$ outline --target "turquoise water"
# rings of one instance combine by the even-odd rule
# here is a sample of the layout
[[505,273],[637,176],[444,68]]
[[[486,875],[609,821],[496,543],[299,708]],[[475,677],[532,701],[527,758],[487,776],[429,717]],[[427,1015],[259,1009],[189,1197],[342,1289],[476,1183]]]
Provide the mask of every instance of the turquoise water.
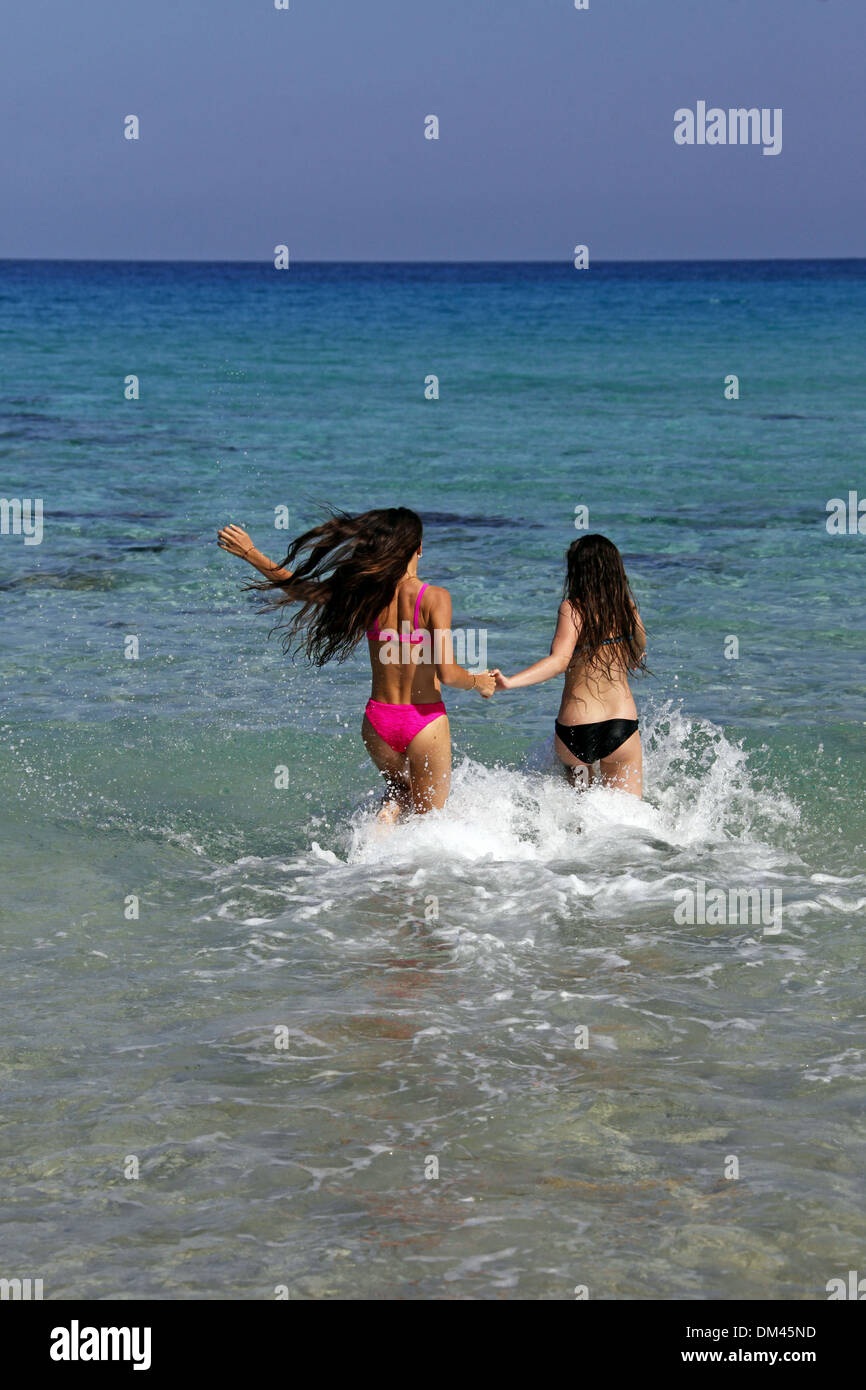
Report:
[[[865,535],[829,536],[826,502],[865,489],[866,262],[570,266],[257,266],[0,263],[1,495],[44,499],[43,543],[1,535],[0,806],[3,851],[2,1148],[6,1214],[0,1276],[43,1277],[46,1297],[271,1299],[280,1285],[294,1298],[569,1298],[583,1284],[593,1298],[823,1298],[827,1280],[863,1266],[862,943],[866,890]],[[379,839],[372,821],[375,781],[357,735],[370,680],[363,656],[319,673],[288,663],[240,586],[250,572],[215,546],[216,527],[234,519],[275,559],[288,548],[273,509],[289,506],[294,535],[325,501],[349,509],[410,504],[425,518],[423,577],[451,588],[456,626],[486,629],[489,661],[511,671],[547,651],[577,505],[622,548],[648,631],[651,674],[636,690],[648,756],[645,804],[602,789],[579,798],[550,769],[554,685],[481,700],[449,693],[457,773],[448,810]],[[783,892],[783,932],[768,936],[754,921],[679,924],[676,892],[697,885]],[[127,374],[140,377],[140,401],[123,399]],[[723,398],[728,374],[740,376],[740,400]],[[424,400],[427,375],[440,377],[440,400]],[[140,660],[124,659],[126,636],[139,637]]]

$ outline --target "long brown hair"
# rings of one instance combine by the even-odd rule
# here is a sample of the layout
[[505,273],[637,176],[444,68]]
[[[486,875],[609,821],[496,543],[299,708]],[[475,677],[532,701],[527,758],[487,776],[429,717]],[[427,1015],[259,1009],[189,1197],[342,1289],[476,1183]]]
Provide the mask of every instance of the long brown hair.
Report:
[[324,523],[304,533],[293,542],[281,567],[294,571],[288,580],[254,582],[246,587],[271,595],[261,601],[265,610],[279,610],[291,605],[300,605],[290,617],[278,622],[273,630],[281,630],[285,652],[303,651],[312,664],[320,667],[334,659],[342,661],[352,653],[367,629],[390,604],[412,557],[422,545],[422,519],[412,510],[400,507],[372,510],[356,515],[332,510]]
[[[573,605],[581,619],[580,646],[585,664],[603,672],[609,679],[614,666],[647,671],[644,654],[637,638],[637,607],[618,548],[601,534],[587,534],[572,543],[567,553],[567,571],[563,594]],[[622,641],[605,643],[607,639],[619,637]]]

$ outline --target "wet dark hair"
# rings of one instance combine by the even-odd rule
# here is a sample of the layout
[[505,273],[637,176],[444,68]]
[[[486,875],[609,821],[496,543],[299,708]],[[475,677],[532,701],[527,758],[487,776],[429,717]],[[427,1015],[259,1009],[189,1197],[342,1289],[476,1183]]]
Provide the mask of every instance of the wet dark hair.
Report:
[[[567,553],[567,571],[563,594],[574,606],[581,619],[579,643],[585,664],[610,678],[615,667],[646,671],[645,655],[638,642],[636,628],[637,607],[618,548],[607,538],[599,534],[587,534],[572,543]],[[605,644],[606,638],[621,637],[621,642]]]
[[357,516],[332,510],[324,523],[304,533],[293,542],[281,567],[294,571],[289,579],[257,582],[247,586],[268,596],[261,599],[265,611],[300,605],[285,621],[279,621],[271,631],[281,630],[283,647],[287,654],[303,651],[312,664],[320,667],[333,660],[343,661],[354,650],[366,632],[391,601],[411,559],[421,545],[423,528],[420,517],[408,508],[373,509]]

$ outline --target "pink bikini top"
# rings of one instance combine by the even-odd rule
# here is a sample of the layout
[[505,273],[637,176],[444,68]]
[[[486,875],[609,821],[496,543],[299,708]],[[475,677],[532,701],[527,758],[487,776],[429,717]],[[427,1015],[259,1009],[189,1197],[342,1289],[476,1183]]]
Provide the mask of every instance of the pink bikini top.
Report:
[[[423,641],[426,633],[418,630],[419,609],[422,596],[429,585],[424,583],[418,593],[414,609],[413,626],[413,631],[411,635],[400,634],[400,640],[412,643],[419,643]],[[367,630],[366,637],[371,640],[393,640],[398,634],[391,630],[380,631],[378,620],[375,620],[373,630]]]

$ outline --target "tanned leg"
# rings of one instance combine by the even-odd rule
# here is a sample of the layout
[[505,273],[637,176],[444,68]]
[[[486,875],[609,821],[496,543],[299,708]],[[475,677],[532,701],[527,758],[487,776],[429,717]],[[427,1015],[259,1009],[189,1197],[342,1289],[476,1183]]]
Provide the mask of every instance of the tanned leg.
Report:
[[428,724],[412,741],[407,751],[408,755],[412,798],[415,811],[422,814],[432,809],[440,809],[445,805],[450,791],[451,763],[450,725],[447,716],[440,716]]
[[574,787],[586,788],[593,783],[594,775],[592,766],[581,762],[576,758],[557,735],[555,739],[555,750],[560,761],[565,766],[569,782]]
[[395,823],[401,812],[413,807],[408,760],[405,754],[398,753],[378,735],[365,714],[362,726],[362,737],[369,755],[385,781],[385,790],[379,818],[383,823]]
[[639,731],[635,733],[607,758],[603,759],[600,764],[603,779],[606,784],[620,788],[640,798],[642,797],[642,749]]

